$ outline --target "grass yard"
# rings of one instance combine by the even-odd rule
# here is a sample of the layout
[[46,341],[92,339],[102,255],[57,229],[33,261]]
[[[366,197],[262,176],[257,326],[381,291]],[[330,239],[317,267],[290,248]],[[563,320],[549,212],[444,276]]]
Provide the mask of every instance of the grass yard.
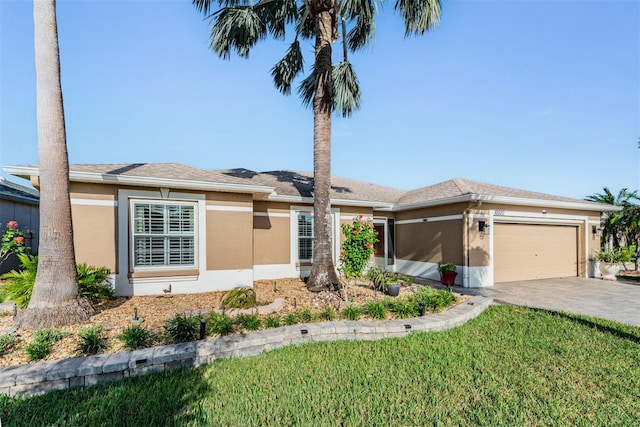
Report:
[[251,358],[220,360],[206,367],[159,373],[81,390],[74,389],[26,399],[0,398],[1,426],[76,425],[125,425],[129,426],[172,425],[258,426],[266,425],[375,426],[470,425],[573,425],[640,426],[640,328],[592,318],[510,306],[493,306],[478,318],[462,327],[442,332],[413,334],[403,339],[391,339],[374,342],[328,342],[285,348]]

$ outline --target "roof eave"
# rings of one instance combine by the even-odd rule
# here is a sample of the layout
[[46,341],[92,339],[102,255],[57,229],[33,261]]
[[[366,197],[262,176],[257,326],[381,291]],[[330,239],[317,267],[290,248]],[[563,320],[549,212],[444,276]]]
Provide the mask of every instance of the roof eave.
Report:
[[[331,205],[340,206],[345,206],[368,207],[379,210],[390,210],[394,204],[390,203],[377,201],[370,201],[354,200],[331,198],[330,201]],[[268,197],[268,201],[280,202],[297,203],[314,204],[314,197],[308,197],[285,195],[279,195],[274,193]]]
[[[148,187],[162,187],[180,189],[210,191],[229,192],[250,193],[261,199],[265,199],[273,192],[274,188],[260,185],[251,185],[189,180],[136,176],[105,174],[90,172],[86,172],[70,171],[70,181],[77,182],[109,184],[114,185],[118,184]],[[11,166],[6,166],[2,168],[8,173],[14,175],[28,178],[31,176],[39,176],[39,169],[35,167]]]
[[576,202],[540,199],[521,198],[515,197],[478,194],[473,193],[428,201],[409,204],[404,204],[394,205],[391,211],[403,211],[421,208],[439,206],[449,204],[473,201],[480,201],[484,203],[490,203],[510,205],[568,209],[584,210],[597,212],[616,211],[622,210],[622,208],[617,206],[602,204],[597,204],[586,202]]

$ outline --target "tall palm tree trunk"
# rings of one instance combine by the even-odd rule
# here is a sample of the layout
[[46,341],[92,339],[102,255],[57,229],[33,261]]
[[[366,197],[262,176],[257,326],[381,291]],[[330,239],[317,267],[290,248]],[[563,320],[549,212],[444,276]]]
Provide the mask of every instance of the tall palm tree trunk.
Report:
[[15,320],[15,326],[27,329],[32,329],[76,323],[89,317],[92,308],[86,301],[79,299],[73,240],[69,188],[69,171],[60,75],[59,51],[56,19],[55,0],[33,0],[37,107],[38,151],[40,175],[40,237],[38,269],[31,299],[27,309],[21,312]]
[[314,0],[311,5],[316,15],[315,20],[316,39],[315,52],[315,93],[313,106],[314,110],[314,236],[313,263],[311,273],[307,283],[307,288],[312,291],[318,291],[339,288],[339,282],[333,262],[331,250],[331,211],[330,196],[331,174],[331,130],[332,96],[333,87],[331,75],[332,71],[331,44],[334,40],[336,20],[334,8],[335,4],[331,1]]

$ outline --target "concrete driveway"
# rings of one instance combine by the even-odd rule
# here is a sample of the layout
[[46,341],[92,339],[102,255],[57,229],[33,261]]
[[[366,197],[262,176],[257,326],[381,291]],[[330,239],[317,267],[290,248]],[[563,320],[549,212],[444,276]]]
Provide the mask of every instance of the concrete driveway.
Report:
[[503,283],[497,284],[492,288],[471,288],[453,287],[455,292],[470,295],[481,295],[491,297],[497,302],[582,314],[619,321],[640,327],[640,284],[606,281],[598,279],[575,278],[546,279]]

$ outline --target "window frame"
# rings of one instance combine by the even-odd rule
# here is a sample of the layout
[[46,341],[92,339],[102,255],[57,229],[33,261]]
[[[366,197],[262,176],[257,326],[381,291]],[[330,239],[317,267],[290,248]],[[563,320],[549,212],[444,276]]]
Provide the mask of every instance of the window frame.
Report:
[[[130,271],[134,272],[153,271],[164,271],[192,269],[199,269],[199,207],[197,201],[165,200],[138,198],[129,198],[129,249]],[[193,237],[193,263],[189,264],[166,264],[167,258],[164,265],[136,265],[136,247],[135,242],[136,238],[141,236],[153,236],[162,237],[166,240],[172,237],[181,237],[186,236]],[[136,205],[155,205],[164,207],[163,226],[167,227],[166,217],[168,206],[190,206],[193,212],[193,228],[192,233],[173,233],[169,232],[165,229],[162,234],[150,233],[136,233],[135,229],[136,221]],[[165,249],[165,257],[170,254],[170,249]]]
[[[304,266],[308,266],[313,263],[313,259],[299,259],[300,249],[300,237],[298,231],[298,219],[299,215],[305,215],[310,216],[313,220],[314,214],[312,206],[291,206],[290,210],[291,226],[291,263],[297,267]],[[337,262],[337,256],[340,250],[340,208],[331,207],[331,249],[334,262]],[[314,230],[315,224],[312,227],[312,235]],[[315,237],[311,237],[311,242]],[[312,252],[313,250],[313,243],[312,244]]]

